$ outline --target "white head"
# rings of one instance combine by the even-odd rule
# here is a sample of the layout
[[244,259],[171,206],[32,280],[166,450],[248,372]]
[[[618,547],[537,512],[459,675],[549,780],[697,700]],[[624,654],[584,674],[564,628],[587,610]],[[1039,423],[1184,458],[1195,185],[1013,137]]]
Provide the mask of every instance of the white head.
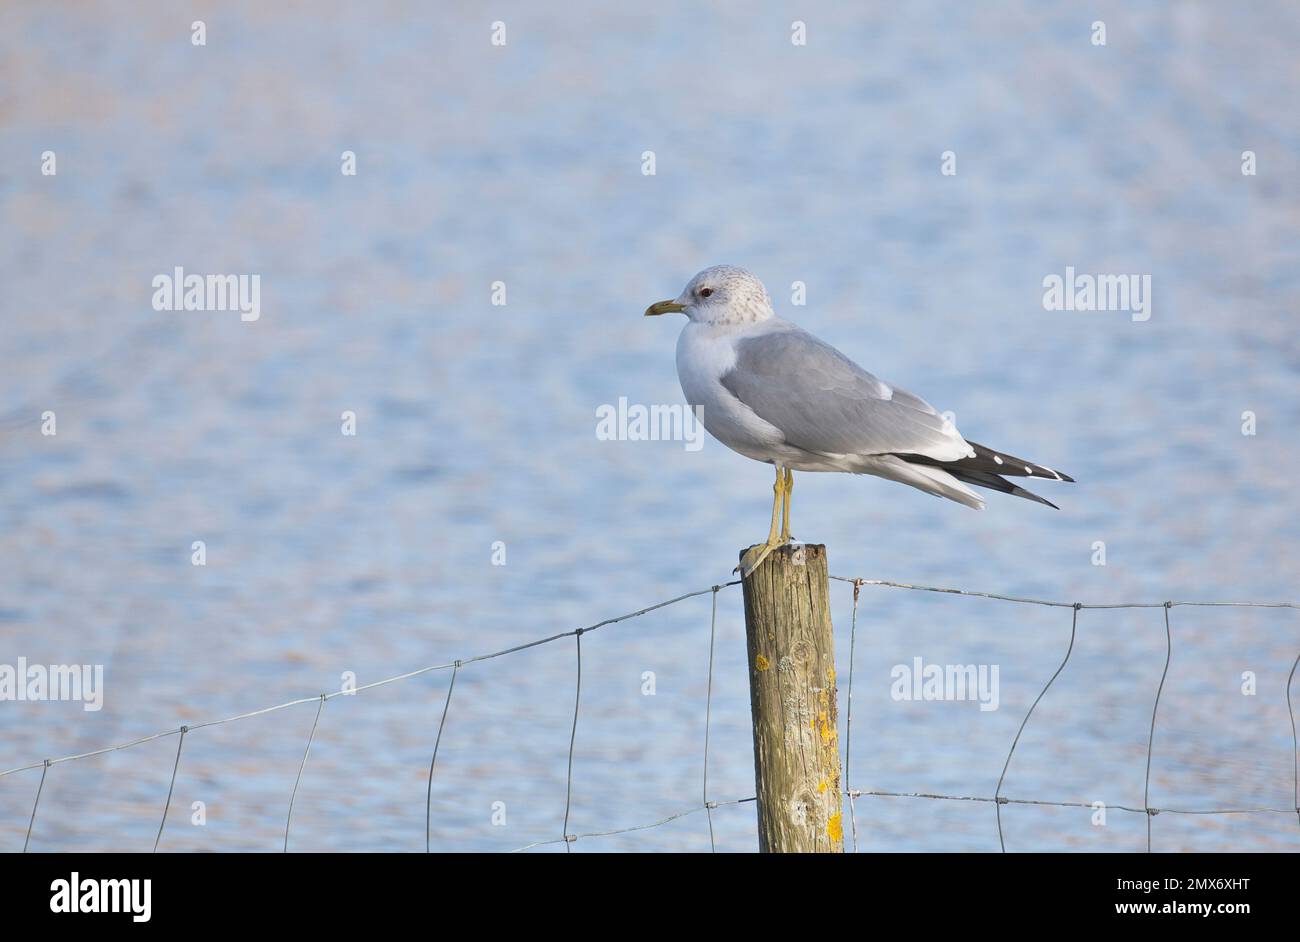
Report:
[[646,316],[668,313],[684,313],[693,322],[715,326],[757,323],[775,316],[769,297],[761,281],[748,271],[734,266],[720,265],[705,269],[692,278],[678,298],[653,304],[645,312]]

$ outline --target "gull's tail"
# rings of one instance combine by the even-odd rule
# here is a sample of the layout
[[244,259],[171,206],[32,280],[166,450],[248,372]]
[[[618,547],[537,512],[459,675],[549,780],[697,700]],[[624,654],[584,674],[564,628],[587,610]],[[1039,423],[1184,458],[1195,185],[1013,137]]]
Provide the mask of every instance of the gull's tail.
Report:
[[903,456],[884,454],[886,455],[861,456],[855,469],[857,473],[870,474],[907,484],[931,494],[952,500],[977,510],[983,509],[984,501],[981,496],[964,485],[945,469],[928,464],[908,462]]
[[1007,480],[1003,476],[1040,478],[1047,480],[1074,482],[1072,477],[1042,465],[1027,461],[973,442],[968,442],[975,452],[974,456],[952,461],[941,461],[922,455],[910,454],[896,456],[913,465],[922,465],[940,469],[960,481],[1035,501],[1057,509],[1055,504]]

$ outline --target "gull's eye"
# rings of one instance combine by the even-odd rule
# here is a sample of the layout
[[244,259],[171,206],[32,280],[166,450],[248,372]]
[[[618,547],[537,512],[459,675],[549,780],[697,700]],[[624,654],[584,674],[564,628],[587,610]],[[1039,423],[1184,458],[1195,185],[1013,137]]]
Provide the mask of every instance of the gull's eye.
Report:
[[706,287],[701,289],[699,293],[702,298],[706,298],[710,297],[713,293],[713,289]]

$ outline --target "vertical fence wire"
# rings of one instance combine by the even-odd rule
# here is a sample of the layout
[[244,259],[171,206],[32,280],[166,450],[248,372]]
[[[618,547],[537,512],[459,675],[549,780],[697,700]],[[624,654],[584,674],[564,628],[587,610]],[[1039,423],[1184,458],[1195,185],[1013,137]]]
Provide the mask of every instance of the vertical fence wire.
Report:
[[717,595],[721,586],[715,585],[712,589],[712,601],[706,698],[703,769],[702,799],[708,822],[711,852],[716,853],[716,842],[713,824],[712,807],[708,797],[708,781],[711,711],[717,607]]
[[844,788],[849,797],[853,853],[858,852],[855,804],[855,797],[849,785],[850,779],[850,761],[852,738],[853,683],[855,660],[856,626],[861,583],[861,579],[854,579],[853,584],[853,599],[850,638],[850,659],[848,679],[845,749]]
[[291,795],[286,821],[283,851],[287,853],[291,822],[296,796],[310,752],[314,737],[327,696],[323,693],[319,698],[319,703],[304,753]]
[[576,733],[580,705],[582,670],[581,637],[584,629],[579,629],[575,632],[576,652],[577,657],[576,670],[575,704],[568,755],[568,762],[566,782],[566,792],[564,816],[562,832],[566,853],[571,853],[570,845],[576,837],[571,838],[568,832],[568,824],[570,815],[572,790],[574,749],[576,741]]
[[1291,687],[1300,663],[1300,654],[1298,654],[1289,673],[1286,686],[1286,698],[1288,713],[1290,719],[1293,739],[1293,802],[1297,816],[1297,823],[1300,824],[1300,739],[1297,735],[1297,726],[1291,698]]
[[994,801],[999,841],[1002,853],[1006,851],[1000,808],[1005,801],[1001,796],[1001,789],[1011,760],[1020,738],[1033,712],[1067,664],[1072,652],[1076,638],[1078,613],[1081,607],[1080,602],[1073,606],[1070,638],[1066,653],[1057,668],[1033,702],[1021,723],[1011,745],[995,790]]
[[179,731],[178,745],[166,800],[158,831],[153,847],[153,852],[157,853],[159,845],[169,810],[171,800],[173,795],[175,783],[185,736],[189,729],[189,726],[180,726]]
[[42,793],[46,775],[51,764],[51,760],[47,759],[43,761],[42,772],[27,829],[22,853],[27,853],[36,815]]
[[1169,613],[1173,603],[1165,602],[1164,616],[1166,635],[1166,658],[1153,707],[1149,735],[1144,786],[1144,799],[1143,804],[1146,811],[1147,835],[1147,852],[1151,853],[1152,835],[1151,819],[1156,812],[1151,807],[1149,799],[1151,763],[1158,708],[1170,664],[1172,652],[1172,637],[1170,628]]
[[431,794],[434,769],[441,740],[455,683],[461,663],[458,659],[454,664],[450,681],[443,708],[430,764],[426,796],[426,824],[425,833],[426,853],[430,853]]

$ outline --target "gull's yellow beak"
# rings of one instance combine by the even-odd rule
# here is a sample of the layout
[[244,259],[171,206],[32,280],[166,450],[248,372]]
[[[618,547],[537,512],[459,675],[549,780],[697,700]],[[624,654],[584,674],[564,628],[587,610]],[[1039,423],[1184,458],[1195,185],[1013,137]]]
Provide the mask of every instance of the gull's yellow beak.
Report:
[[649,306],[644,312],[645,316],[656,316],[668,313],[682,313],[684,310],[684,306],[673,300],[666,300],[657,302]]

